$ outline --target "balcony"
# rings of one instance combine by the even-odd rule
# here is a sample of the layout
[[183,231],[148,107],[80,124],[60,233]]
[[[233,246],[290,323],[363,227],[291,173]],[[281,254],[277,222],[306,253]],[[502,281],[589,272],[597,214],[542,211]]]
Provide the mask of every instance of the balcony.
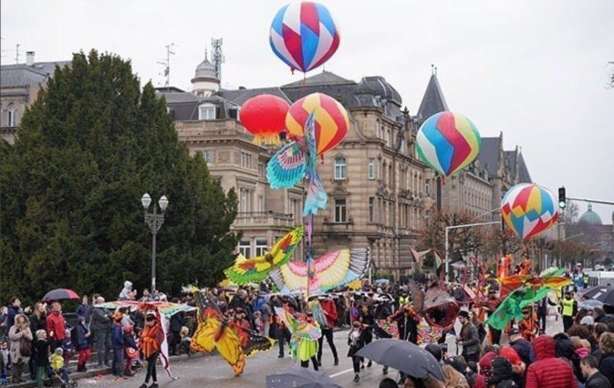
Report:
[[292,228],[295,224],[293,215],[273,212],[271,211],[268,212],[244,212],[238,213],[233,226],[238,229],[253,228],[262,228],[264,229],[272,227]]

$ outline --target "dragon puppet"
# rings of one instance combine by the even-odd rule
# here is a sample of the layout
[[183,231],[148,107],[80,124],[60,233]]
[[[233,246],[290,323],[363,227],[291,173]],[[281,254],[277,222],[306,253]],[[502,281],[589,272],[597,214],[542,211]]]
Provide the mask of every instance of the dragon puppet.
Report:
[[257,351],[262,351],[270,349],[273,343],[269,338],[261,336],[252,331],[241,317],[241,313],[232,311],[224,315],[214,302],[205,299],[199,292],[196,296],[196,301],[199,306],[198,325],[191,342],[190,346],[193,351],[200,352],[211,352],[215,349],[223,359],[227,361],[237,377],[243,373],[246,363],[246,358]]

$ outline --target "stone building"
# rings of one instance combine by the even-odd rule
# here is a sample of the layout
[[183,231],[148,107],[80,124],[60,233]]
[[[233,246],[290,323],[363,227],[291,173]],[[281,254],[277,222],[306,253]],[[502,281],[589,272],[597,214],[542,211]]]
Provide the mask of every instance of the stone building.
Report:
[[614,211],[612,214],[611,224],[604,224],[601,218],[596,212],[592,210],[592,206],[589,202],[586,212],[576,222],[564,224],[564,229],[565,237],[584,244],[590,251],[589,256],[582,258],[576,258],[576,261],[584,261],[585,266],[593,268],[595,264],[599,263],[614,264]]
[[70,64],[70,61],[50,62],[35,62],[35,53],[29,50],[26,54],[26,63],[9,65],[2,65],[0,68],[0,137],[12,145],[15,140],[16,130],[27,107],[31,105],[37,98],[39,92],[53,74],[56,66],[64,66]]
[[[503,136],[501,132],[499,137],[482,137],[481,149],[478,158],[466,168],[444,181],[440,180],[437,183],[437,208],[446,213],[463,213],[480,220],[493,219],[498,217],[496,210],[499,209],[502,197],[509,188],[515,184],[531,181],[523,156],[518,147],[512,151],[506,151],[503,147]],[[417,120],[420,124],[429,117],[440,112],[454,109],[449,108],[437,77],[436,72],[433,72],[428,84],[417,115]]]
[[[286,98],[278,88],[255,90],[240,90],[223,94],[220,90],[220,81],[217,77],[214,65],[206,57],[197,67],[192,82],[193,92],[187,92],[173,87],[157,88],[158,94],[165,97],[169,113],[174,119],[179,140],[185,144],[192,155],[200,153],[208,165],[211,175],[217,178],[226,192],[232,189],[236,192],[239,202],[238,215],[231,229],[243,234],[237,249],[246,256],[260,255],[277,239],[297,225],[302,224],[303,191],[302,187],[285,190],[272,190],[267,183],[265,170],[266,164],[271,154],[271,150],[251,143],[252,138],[241,125],[238,120],[240,106],[250,96],[263,93],[272,93]],[[298,256],[302,258],[302,249]]]

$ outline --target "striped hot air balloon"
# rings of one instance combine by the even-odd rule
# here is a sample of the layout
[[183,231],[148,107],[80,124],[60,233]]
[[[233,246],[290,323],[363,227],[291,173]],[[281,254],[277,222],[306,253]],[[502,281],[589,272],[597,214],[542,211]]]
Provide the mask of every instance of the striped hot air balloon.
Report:
[[349,119],[348,114],[344,107],[335,99],[327,95],[320,93],[313,93],[297,101],[291,105],[286,117],[286,128],[290,136],[296,139],[304,137],[304,128],[308,117],[313,111],[315,122],[315,136],[317,153],[321,154],[333,148],[343,140],[347,134],[349,126]]
[[446,111],[438,113],[428,118],[419,129],[417,136],[417,151],[420,159],[442,175],[450,176],[462,169],[474,161],[480,152],[481,137],[475,125],[463,115]]
[[508,227],[513,230],[518,237],[526,241],[548,229],[557,222],[559,215],[557,205],[554,195],[547,189],[536,184],[528,183],[522,183],[514,186],[505,194],[501,204],[501,213],[504,220]]
[[331,15],[326,7],[317,2],[302,2],[289,4],[281,8],[277,13],[272,23],[270,31],[270,44],[275,54],[284,62],[293,69],[306,72],[320,66],[330,58],[338,48],[340,40],[339,34]]

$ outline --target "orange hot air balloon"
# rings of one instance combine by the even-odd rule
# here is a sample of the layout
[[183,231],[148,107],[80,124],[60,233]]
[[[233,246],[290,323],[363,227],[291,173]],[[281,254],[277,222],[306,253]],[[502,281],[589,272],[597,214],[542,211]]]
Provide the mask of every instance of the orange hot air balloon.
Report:
[[314,112],[315,126],[315,133],[317,153],[321,154],[333,148],[343,140],[347,134],[349,126],[349,119],[348,114],[344,107],[335,99],[325,94],[319,93],[313,93],[297,101],[291,105],[285,120],[286,128],[291,137],[296,138],[303,138],[305,122],[310,114]]
[[251,98],[245,101],[240,110],[240,120],[246,130],[255,136],[253,142],[256,144],[280,144],[279,134],[285,130],[285,119],[290,105],[282,98],[268,94],[263,94]]

